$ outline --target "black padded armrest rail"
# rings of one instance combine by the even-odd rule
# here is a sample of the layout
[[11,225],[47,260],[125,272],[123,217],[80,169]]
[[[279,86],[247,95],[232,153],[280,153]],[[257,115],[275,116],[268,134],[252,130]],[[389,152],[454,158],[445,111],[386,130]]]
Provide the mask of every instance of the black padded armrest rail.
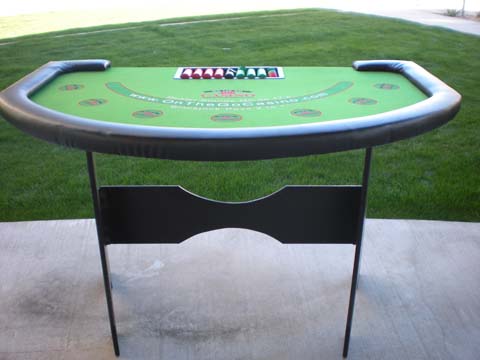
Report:
[[440,126],[453,118],[460,109],[461,95],[414,62],[391,60],[357,61],[352,66],[358,71],[386,71],[400,73],[430,97],[416,104],[400,109],[380,114],[357,118],[297,125],[227,129],[180,128],[145,126],[103,122],[69,115],[45,108],[31,101],[29,96],[56,77],[64,73],[78,71],[104,71],[111,65],[108,60],[51,61],[25,77],[0,93],[0,114],[14,125],[25,132],[47,141],[88,151],[146,157],[152,157],[181,160],[220,161],[248,160],[300,156],[341,151],[369,147],[389,143],[421,134]]

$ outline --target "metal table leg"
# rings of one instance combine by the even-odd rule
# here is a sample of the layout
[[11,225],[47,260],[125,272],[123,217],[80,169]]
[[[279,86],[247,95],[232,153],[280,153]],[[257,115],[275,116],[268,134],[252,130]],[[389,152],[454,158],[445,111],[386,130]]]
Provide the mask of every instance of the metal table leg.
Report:
[[361,257],[361,249],[363,234],[364,222],[366,214],[367,201],[368,183],[370,171],[372,148],[367,148],[365,155],[362,184],[361,202],[359,215],[360,219],[358,223],[357,238],[354,261],[351,287],[348,311],[343,350],[343,356],[345,359],[348,355],[350,337],[354,308],[356,292],[358,284],[358,279]]
[[111,288],[112,284],[110,275],[107,248],[103,239],[102,220],[100,210],[100,205],[95,170],[95,165],[93,155],[91,152],[86,152],[90,184],[94,208],[95,217],[100,255],[101,260],[105,291],[110,325],[114,350],[116,357],[120,354],[119,349],[113,304]]

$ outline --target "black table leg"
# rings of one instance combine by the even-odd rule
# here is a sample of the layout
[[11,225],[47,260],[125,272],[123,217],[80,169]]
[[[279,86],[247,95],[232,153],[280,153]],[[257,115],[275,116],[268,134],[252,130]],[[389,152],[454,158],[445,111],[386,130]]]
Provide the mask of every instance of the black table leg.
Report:
[[100,211],[100,207],[97,183],[96,179],[94,158],[92,152],[86,152],[89,177],[94,209],[99,246],[102,268],[106,298],[110,325],[114,350],[116,357],[120,354],[119,349],[113,304],[111,288],[112,284],[110,275],[107,248],[103,239],[102,222]]
[[372,148],[367,148],[365,156],[363,174],[361,196],[361,203],[360,207],[357,237],[353,269],[351,287],[350,296],[347,319],[344,341],[343,356],[345,359],[348,355],[349,344],[355,300],[355,297],[358,284],[358,279],[361,257],[361,249],[363,234],[364,222],[366,213],[367,201],[368,183],[370,171]]

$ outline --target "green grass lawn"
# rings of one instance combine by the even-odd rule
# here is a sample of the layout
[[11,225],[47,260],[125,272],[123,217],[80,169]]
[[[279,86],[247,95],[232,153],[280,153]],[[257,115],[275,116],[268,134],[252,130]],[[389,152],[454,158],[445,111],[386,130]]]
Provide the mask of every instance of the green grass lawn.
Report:
[[[277,64],[281,66],[348,66],[356,59],[400,59],[413,60],[449,84],[463,95],[462,110],[454,120],[437,130],[415,138],[375,148],[371,176],[368,217],[480,221],[480,152],[479,99],[480,38],[437,28],[431,28],[396,20],[318,10],[290,12],[288,16],[260,17],[261,13],[237,15],[245,18],[211,22],[201,22],[172,26],[160,26],[162,21],[137,24],[132,28],[121,31],[98,32],[76,36],[54,37],[59,34],[73,34],[75,30],[3,40],[12,44],[0,46],[0,89],[5,87],[49,60],[104,58],[111,60],[114,66],[179,66],[195,64]],[[335,154],[253,162],[223,163],[200,163],[145,159],[103,155],[97,156],[100,184],[179,184],[201,195],[222,200],[245,200],[268,194],[287,184],[347,184],[360,182],[363,150]],[[0,124],[0,221],[93,217],[84,152],[49,144],[25,135],[3,120]],[[105,30],[123,26],[98,27],[92,30]]]

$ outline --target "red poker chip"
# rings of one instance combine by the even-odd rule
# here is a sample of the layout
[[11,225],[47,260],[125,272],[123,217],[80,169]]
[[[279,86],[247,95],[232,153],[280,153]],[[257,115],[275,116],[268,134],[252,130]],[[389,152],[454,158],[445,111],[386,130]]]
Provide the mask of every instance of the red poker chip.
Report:
[[214,77],[217,79],[222,79],[224,75],[224,71],[223,68],[218,68],[215,70]]
[[192,78],[196,79],[200,79],[202,77],[203,73],[203,69],[199,68],[197,68],[193,73]]
[[193,70],[189,68],[187,69],[185,69],[181,75],[181,78],[184,79],[188,79],[192,76],[193,72]]
[[213,74],[214,74],[213,69],[209,68],[207,69],[203,72],[203,77],[204,79],[208,79],[212,78]]

